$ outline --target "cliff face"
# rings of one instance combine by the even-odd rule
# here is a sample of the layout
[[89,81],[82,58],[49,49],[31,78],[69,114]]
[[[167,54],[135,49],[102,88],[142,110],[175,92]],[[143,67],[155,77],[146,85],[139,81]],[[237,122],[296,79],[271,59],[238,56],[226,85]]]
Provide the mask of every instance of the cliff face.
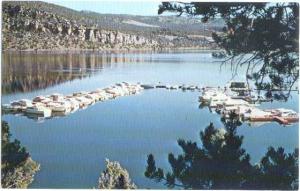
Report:
[[[209,35],[213,30],[203,27],[203,30],[182,27],[183,25],[178,26],[176,18],[172,20],[163,19],[159,17],[142,17],[148,22],[152,22],[152,25],[131,20],[125,20],[128,16],[111,16],[107,18],[100,14],[92,14],[92,16],[86,13],[72,10],[43,2],[28,1],[18,2],[7,2],[2,2],[2,50],[75,50],[90,49],[95,50],[126,49],[146,49],[169,48],[192,47],[210,48],[215,47]],[[187,26],[197,26],[202,24],[196,23],[189,24],[186,17]],[[153,25],[156,19],[160,26]],[[107,25],[107,20],[111,21],[112,25]],[[138,20],[138,16],[132,17]],[[180,23],[184,23],[181,18]],[[166,20],[165,24],[162,20]]]
[[10,49],[19,49],[23,50],[28,49],[90,49],[117,48],[125,49],[132,48],[154,48],[159,46],[157,41],[139,35],[123,33],[119,31],[104,30],[99,27],[90,27],[77,24],[76,21],[67,19],[48,12],[16,5],[17,6],[3,5],[3,24],[2,28],[3,40],[3,50]]

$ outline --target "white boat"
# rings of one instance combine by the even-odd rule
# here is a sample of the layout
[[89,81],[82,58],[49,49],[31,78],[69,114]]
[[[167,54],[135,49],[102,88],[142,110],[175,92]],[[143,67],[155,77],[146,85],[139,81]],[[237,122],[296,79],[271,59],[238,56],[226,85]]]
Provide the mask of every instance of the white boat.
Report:
[[47,104],[47,107],[51,109],[53,113],[54,112],[58,112],[66,114],[71,112],[71,104],[69,102],[63,101],[58,101],[56,102],[52,102]]
[[29,107],[33,105],[31,100],[27,99],[22,99],[18,101],[21,106]]
[[39,102],[40,103],[47,104],[54,101],[52,100],[54,99],[47,97],[44,98],[44,99]]
[[3,104],[2,106],[2,110],[5,112],[13,112],[18,110],[18,108],[16,108],[10,104]]
[[99,100],[99,97],[96,95],[92,94],[88,93],[90,94],[86,94],[85,97],[92,100],[93,104],[94,103]]
[[224,94],[219,92],[220,93],[213,94],[210,99],[209,104],[210,107],[217,107],[218,105],[222,106],[224,103],[225,102],[229,99],[230,99],[229,97]]
[[252,107],[252,108],[248,110],[248,111],[243,114],[245,120],[256,121],[272,121],[274,116],[273,115],[272,113],[266,110],[262,110],[258,108]]
[[156,88],[166,88],[166,85],[160,84],[160,82],[157,86],[156,84]]
[[145,89],[151,89],[155,88],[155,86],[150,84],[144,84],[140,86],[143,87]]
[[77,92],[73,93],[73,96],[82,96],[88,94],[88,92],[84,91],[79,91],[81,92]]
[[79,102],[80,108],[84,108],[89,105],[92,104],[92,100],[87,98],[83,96],[79,96],[79,97],[74,98]]
[[69,102],[71,106],[71,112],[73,112],[77,111],[80,107],[79,101],[78,101],[74,98],[70,98],[66,99],[66,102]]
[[139,85],[130,85],[129,87],[128,85],[128,90],[130,94],[134,94],[138,93],[142,90],[145,89]]
[[196,90],[196,86],[192,85],[188,87],[187,86],[187,90],[192,90],[192,91]]
[[43,117],[51,117],[51,109],[47,108],[42,105],[37,104],[35,105],[34,105],[30,107],[27,108],[25,112],[28,114],[39,115]]
[[179,86],[177,85],[172,85],[170,88],[170,89],[175,90],[179,89]]
[[244,105],[248,105],[250,104],[246,101],[241,99],[232,99],[230,98],[225,101],[224,102],[224,106],[231,106]]
[[106,92],[102,89],[98,88],[97,89],[90,92],[91,93],[95,93],[95,94],[103,92]]
[[99,101],[103,101],[111,98],[109,97],[111,96],[108,96],[112,94],[108,94],[104,92],[98,92],[100,93],[96,93],[99,97]]
[[113,87],[111,88],[109,88],[105,91],[108,93],[113,94],[114,97],[124,96],[125,94],[126,93],[119,88]]
[[204,89],[202,93],[202,96],[199,97],[199,101],[205,103],[209,102],[211,101],[213,97],[217,97],[220,93],[220,95],[224,95],[225,94],[221,91],[215,88],[211,88],[209,89]]
[[46,99],[46,97],[41,95],[39,96],[37,96],[31,101],[36,102],[41,102],[41,101]]
[[6,107],[7,110],[10,110],[16,112],[20,112],[25,111],[27,107],[31,107],[33,105],[31,100],[25,99],[20,99],[22,100],[13,101],[10,103],[10,107]]
[[222,116],[226,118],[229,118],[230,113],[234,112],[236,114],[242,118],[243,120],[247,120],[248,119],[251,112],[255,110],[255,108],[251,106],[245,105],[235,105],[233,106],[224,106],[222,110],[221,111]]
[[128,86],[132,85],[128,82],[121,82],[124,84]]
[[269,111],[275,116],[283,118],[283,119],[288,121],[289,122],[299,122],[299,117],[298,113],[290,109],[280,108],[276,109],[268,110]]
[[166,84],[165,88],[167,89],[171,89],[171,85],[170,84]]

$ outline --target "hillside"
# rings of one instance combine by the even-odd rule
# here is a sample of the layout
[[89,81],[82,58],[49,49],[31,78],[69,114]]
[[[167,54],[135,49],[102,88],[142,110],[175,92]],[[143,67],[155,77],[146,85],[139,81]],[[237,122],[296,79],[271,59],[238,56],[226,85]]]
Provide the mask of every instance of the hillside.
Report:
[[118,49],[145,48],[149,48],[154,49],[159,48],[190,47],[210,47],[214,45],[210,36],[212,31],[220,31],[223,26],[222,20],[215,20],[206,24],[200,23],[199,19],[173,16],[144,16],[103,14],[87,11],[77,11],[67,8],[49,3],[32,1],[10,2],[2,2],[3,26],[2,24],[3,40],[2,46],[3,50],[11,49],[16,50],[24,50],[33,49],[37,50],[44,49]]

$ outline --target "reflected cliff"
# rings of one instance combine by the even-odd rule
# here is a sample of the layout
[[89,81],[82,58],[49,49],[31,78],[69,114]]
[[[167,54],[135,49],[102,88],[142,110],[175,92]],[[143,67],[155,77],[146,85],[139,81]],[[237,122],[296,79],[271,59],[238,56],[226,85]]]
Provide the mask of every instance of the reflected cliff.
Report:
[[27,92],[39,89],[42,89],[76,79],[81,79],[100,73],[104,68],[121,67],[123,65],[119,63],[138,62],[142,62],[143,58],[137,54],[128,57],[126,54],[117,54],[105,53],[101,54],[93,53],[77,53],[51,54],[50,56],[46,53],[29,53],[5,52],[2,55],[2,95],[20,92]]

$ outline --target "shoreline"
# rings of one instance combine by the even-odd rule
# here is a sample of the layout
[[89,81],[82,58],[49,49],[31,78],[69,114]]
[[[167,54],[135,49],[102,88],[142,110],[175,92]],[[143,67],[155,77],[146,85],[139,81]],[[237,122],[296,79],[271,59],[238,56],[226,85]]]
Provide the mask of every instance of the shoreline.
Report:
[[168,52],[185,51],[189,51],[210,52],[218,52],[222,50],[218,48],[214,49],[210,47],[178,47],[176,48],[134,48],[128,49],[124,48],[108,49],[61,49],[41,49],[37,50],[33,49],[20,50],[14,49],[7,49],[0,51],[3,53],[29,53],[27,54],[33,53],[37,54],[46,53],[52,54],[59,53],[110,53],[141,53],[146,52],[144,53],[153,52]]

